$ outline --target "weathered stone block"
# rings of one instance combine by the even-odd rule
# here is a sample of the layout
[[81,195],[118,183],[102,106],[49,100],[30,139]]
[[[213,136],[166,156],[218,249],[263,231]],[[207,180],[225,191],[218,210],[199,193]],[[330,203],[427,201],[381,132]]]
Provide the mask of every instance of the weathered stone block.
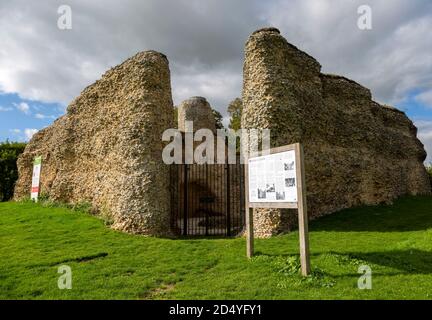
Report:
[[[423,163],[426,156],[422,143],[416,137],[417,129],[402,111],[386,106],[382,106],[372,100],[370,91],[357,83],[341,76],[327,75],[320,73],[320,65],[315,59],[290,44],[282,37],[277,29],[267,28],[253,33],[246,43],[244,69],[242,128],[271,128],[271,143],[273,147],[299,142],[304,144],[307,194],[309,216],[313,218],[345,208],[366,204],[374,204],[389,202],[402,195],[430,194],[431,190]],[[294,221],[286,210],[257,209],[254,220],[257,236],[264,237],[289,229]]]
[[40,131],[35,135],[18,161],[19,179],[16,185],[15,194],[16,199],[28,197],[31,183],[32,159],[40,154],[43,158],[41,180],[41,192],[53,200],[74,203],[85,201],[91,203],[95,212],[110,216],[114,222],[113,228],[129,232],[150,235],[169,235],[170,218],[169,167],[162,162],[162,151],[164,144],[161,139],[163,131],[172,127],[173,107],[170,84],[170,74],[167,57],[157,52],[147,51],[137,54],[104,74],[102,78],[87,88],[67,107],[67,114],[55,121],[53,125]]

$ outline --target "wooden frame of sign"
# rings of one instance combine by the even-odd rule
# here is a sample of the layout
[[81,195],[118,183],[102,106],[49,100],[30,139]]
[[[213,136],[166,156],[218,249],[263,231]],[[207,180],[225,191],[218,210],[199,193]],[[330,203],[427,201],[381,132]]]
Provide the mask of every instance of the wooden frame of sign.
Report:
[[[247,249],[247,257],[252,258],[254,251],[253,208],[281,208],[298,209],[299,236],[300,250],[301,271],[303,276],[307,276],[310,272],[309,246],[308,231],[308,222],[306,196],[306,192],[303,149],[301,143],[296,143],[289,145],[273,148],[267,153],[258,152],[246,159],[245,164],[245,189],[246,227]],[[296,196],[293,197],[298,201],[285,202],[280,200],[272,202],[268,199],[263,202],[259,200],[254,202],[250,201],[249,186],[249,160],[285,152],[294,150],[295,158]]]

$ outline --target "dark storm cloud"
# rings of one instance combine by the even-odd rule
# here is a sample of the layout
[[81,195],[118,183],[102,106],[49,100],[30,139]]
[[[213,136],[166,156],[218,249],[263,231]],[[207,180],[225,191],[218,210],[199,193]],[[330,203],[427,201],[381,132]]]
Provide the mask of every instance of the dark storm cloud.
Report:
[[104,71],[139,51],[153,49],[165,53],[170,61],[175,104],[192,95],[205,95],[212,105],[224,113],[230,100],[240,95],[244,43],[251,32],[260,27],[270,25],[278,27],[289,41],[316,57],[323,66],[323,71],[346,75],[371,88],[375,99],[382,102],[393,103],[402,101],[414,88],[427,97],[432,85],[432,65],[430,52],[432,52],[432,3],[426,0],[408,1],[399,0],[389,1],[380,0],[370,1],[373,12],[373,30],[362,31],[357,28],[357,7],[365,1],[331,1],[317,0],[263,1],[169,0],[123,1],[106,0],[86,1],[68,1],[73,13],[73,29],[65,31],[57,28],[58,8],[65,1],[1,1],[0,10],[0,89],[5,92],[17,92],[21,97],[45,101],[58,101],[66,104],[86,86],[101,76]]
[[72,30],[58,30],[57,25],[57,8],[64,2],[54,1],[33,2],[21,1],[2,3],[0,11],[2,18],[0,24],[2,46],[0,67],[3,72],[0,76],[0,86],[4,92],[17,92],[23,97],[45,101],[60,101],[66,104],[87,85],[97,79],[107,69],[139,51],[151,49],[165,53],[169,57],[172,74],[174,99],[177,103],[191,95],[206,95],[222,112],[226,107],[227,101],[240,95],[243,47],[248,34],[265,23],[260,17],[260,7],[253,1],[132,1],[69,1],[72,11]]

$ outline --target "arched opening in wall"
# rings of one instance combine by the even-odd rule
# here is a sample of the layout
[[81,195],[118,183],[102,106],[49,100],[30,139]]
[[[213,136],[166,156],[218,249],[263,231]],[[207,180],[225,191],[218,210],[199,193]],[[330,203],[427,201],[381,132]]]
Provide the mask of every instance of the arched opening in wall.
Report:
[[244,207],[244,167],[239,161],[235,164],[183,164],[170,166],[171,196],[171,228],[173,233],[179,236],[236,236],[242,232],[245,224]]

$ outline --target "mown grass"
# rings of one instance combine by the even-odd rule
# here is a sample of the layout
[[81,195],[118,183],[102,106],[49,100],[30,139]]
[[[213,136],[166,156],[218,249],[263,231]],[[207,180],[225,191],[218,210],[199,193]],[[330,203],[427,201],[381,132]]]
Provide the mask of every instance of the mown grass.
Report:
[[[226,239],[166,239],[138,236],[120,233],[107,228],[102,220],[85,213],[74,211],[66,208],[44,207],[38,204],[9,202],[0,204],[0,298],[5,299],[430,299],[432,295],[432,197],[410,197],[398,200],[393,206],[366,207],[347,210],[312,222],[310,228],[311,261],[313,269],[312,276],[303,279],[298,272],[298,232],[256,241],[256,256],[249,262],[245,257],[245,242],[244,238]],[[360,290],[357,286],[359,265],[369,265],[372,270],[372,290]],[[72,290],[60,290],[57,285],[58,269],[63,264],[72,268]]]

